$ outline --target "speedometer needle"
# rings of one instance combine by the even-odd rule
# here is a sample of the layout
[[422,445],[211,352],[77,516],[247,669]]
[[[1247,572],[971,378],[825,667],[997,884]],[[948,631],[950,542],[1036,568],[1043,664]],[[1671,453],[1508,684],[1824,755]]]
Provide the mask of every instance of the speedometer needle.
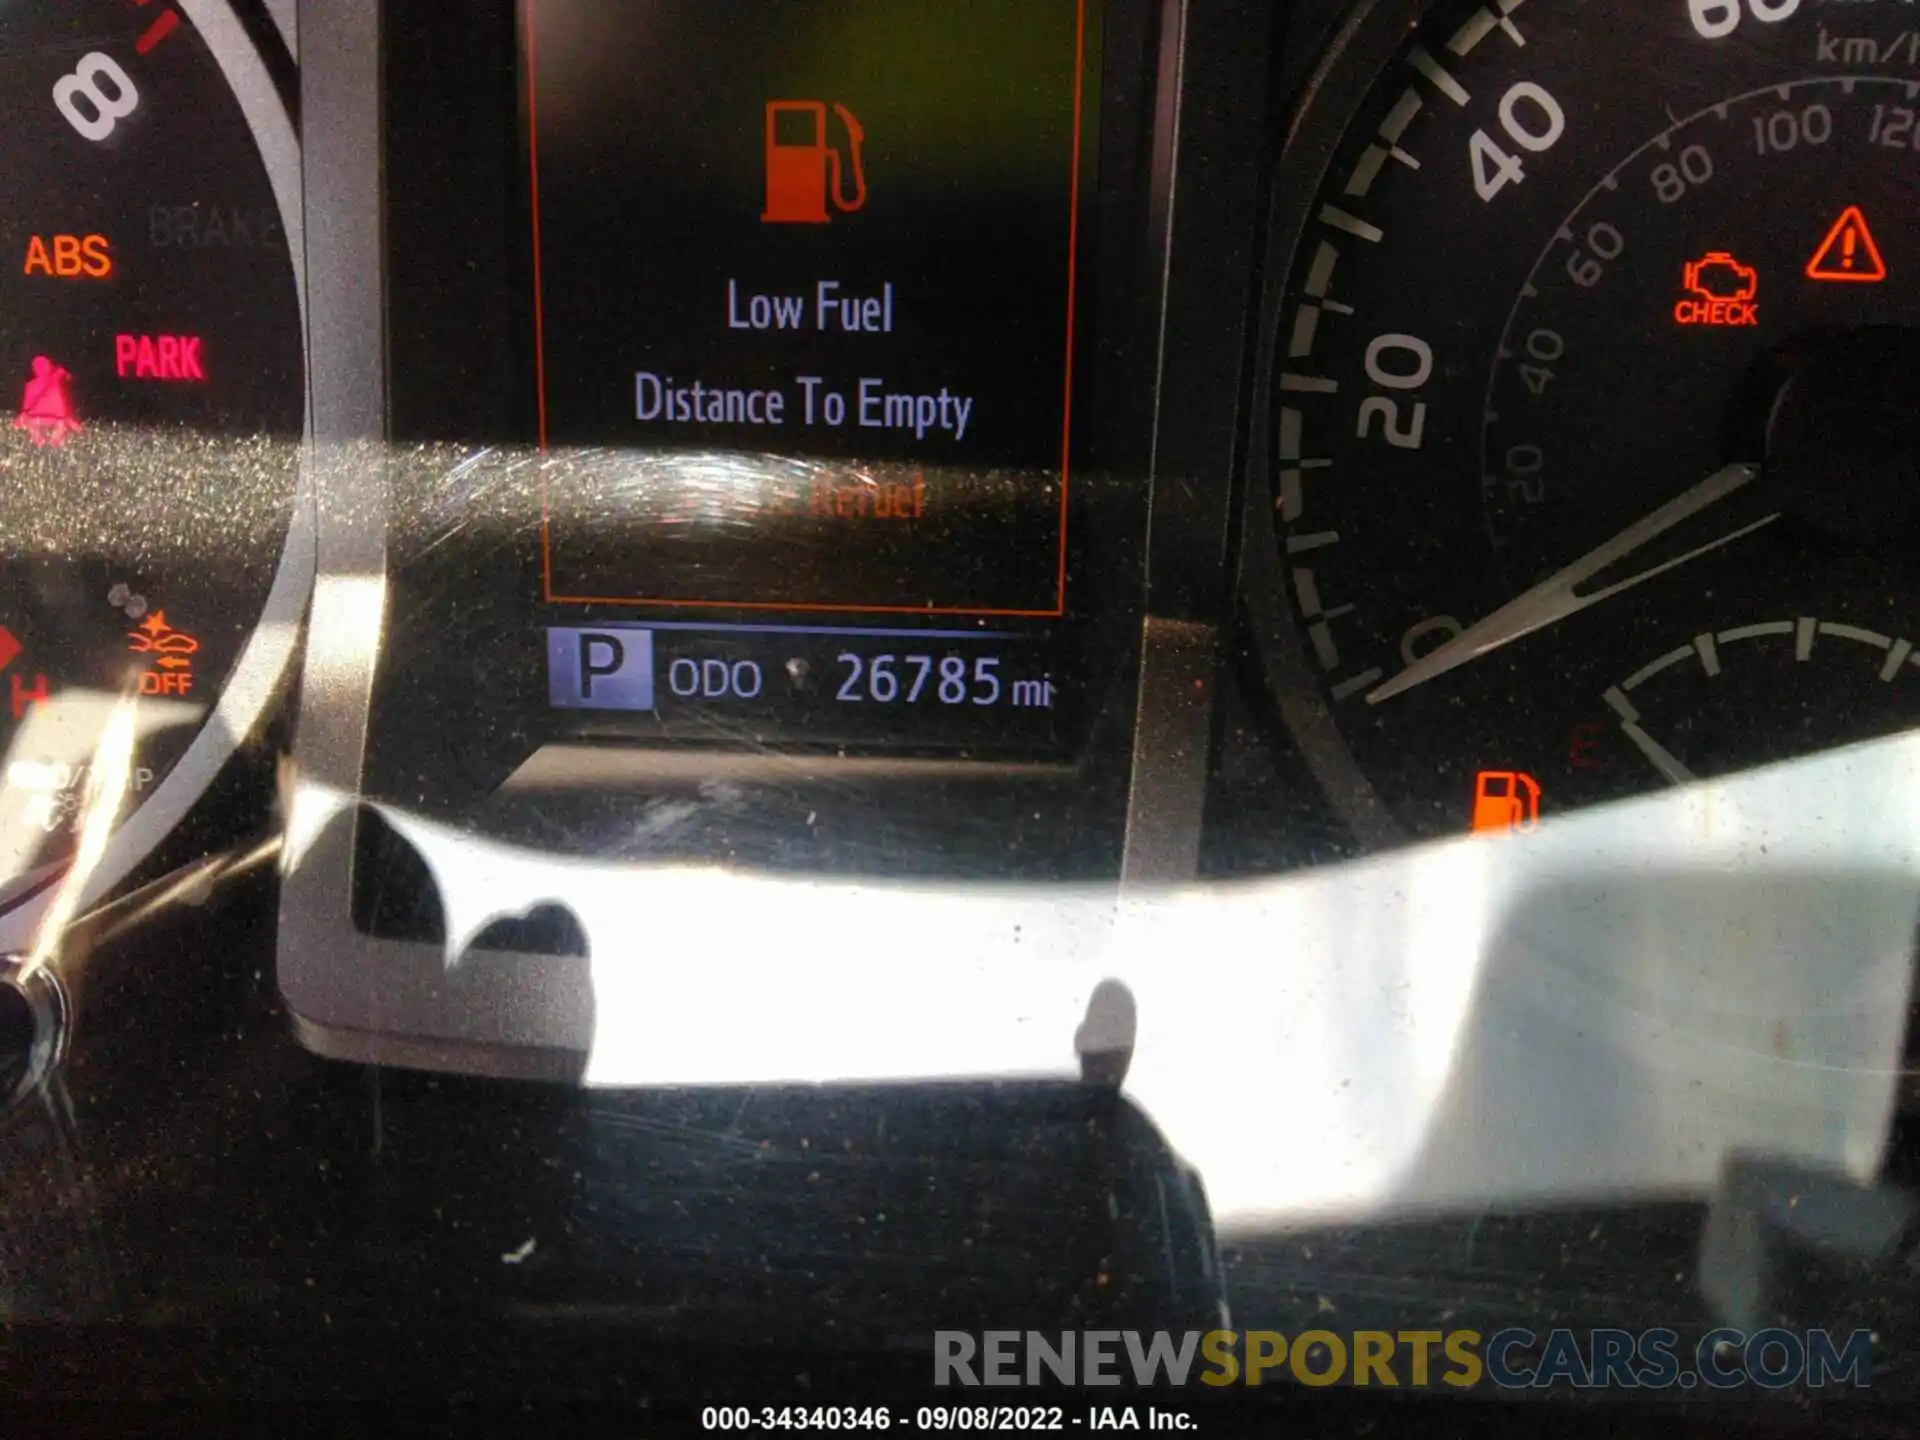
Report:
[[1579,593],[1578,587],[1676,526],[1752,482],[1760,474],[1756,465],[1736,464],[1717,472],[1413,663],[1367,694],[1367,702],[1376,704],[1406,692],[1445,673],[1746,536],[1779,518],[1778,511],[1674,558],[1591,593]]

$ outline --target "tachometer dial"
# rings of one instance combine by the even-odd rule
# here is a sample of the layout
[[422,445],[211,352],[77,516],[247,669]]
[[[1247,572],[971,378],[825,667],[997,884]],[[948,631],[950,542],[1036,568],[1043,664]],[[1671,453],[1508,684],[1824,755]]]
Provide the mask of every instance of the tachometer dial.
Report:
[[13,909],[57,876],[91,814],[95,841],[118,828],[118,838],[89,856],[89,883],[110,882],[178,818],[257,717],[289,655],[311,561],[310,525],[294,517],[304,404],[302,319],[293,258],[299,254],[298,154],[293,129],[269,68],[226,0],[9,0],[0,14],[0,336],[0,751],[0,910]]
[[1291,133],[1275,215],[1284,286],[1269,297],[1263,457],[1255,481],[1247,570],[1270,678],[1327,785],[1372,840],[1531,824],[1538,815],[1892,731],[1919,719],[1920,325],[1920,30],[1909,7],[1766,0],[1492,0],[1432,5],[1410,30],[1400,7],[1361,7]]

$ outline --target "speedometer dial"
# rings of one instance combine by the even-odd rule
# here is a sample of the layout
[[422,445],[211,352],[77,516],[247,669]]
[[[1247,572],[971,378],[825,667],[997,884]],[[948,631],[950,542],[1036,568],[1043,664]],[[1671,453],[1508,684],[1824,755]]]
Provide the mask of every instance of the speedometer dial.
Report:
[[1492,0],[1431,6],[1413,29],[1377,4],[1351,21],[1292,133],[1275,215],[1284,286],[1269,297],[1264,461],[1253,487],[1247,580],[1269,676],[1321,775],[1370,839],[1531,825],[1536,816],[1873,736],[1920,720],[1920,530],[1920,27],[1910,6],[1784,0]]
[[57,877],[94,819],[87,886],[109,883],[178,818],[259,714],[290,651],[310,562],[310,526],[293,524],[304,401],[302,320],[293,259],[299,252],[298,152],[284,105],[258,48],[226,0],[7,0],[0,12],[0,336],[0,736],[0,913],[18,908]]

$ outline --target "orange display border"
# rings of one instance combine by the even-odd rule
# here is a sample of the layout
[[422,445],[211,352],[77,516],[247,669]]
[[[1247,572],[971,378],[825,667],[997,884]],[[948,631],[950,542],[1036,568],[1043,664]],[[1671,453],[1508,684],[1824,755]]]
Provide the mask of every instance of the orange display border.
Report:
[[[543,593],[547,603],[859,614],[905,614],[1058,619],[1066,610],[1067,540],[1077,281],[1083,137],[1087,0],[1077,0],[1071,204],[1069,231],[1059,527],[1055,605],[1050,609],[1033,609],[948,606],[557,595],[553,593],[548,484],[543,473],[541,484],[541,560]],[[538,436],[541,453],[548,450],[538,146],[537,76],[534,0],[522,0],[522,18],[527,80],[528,138]]]

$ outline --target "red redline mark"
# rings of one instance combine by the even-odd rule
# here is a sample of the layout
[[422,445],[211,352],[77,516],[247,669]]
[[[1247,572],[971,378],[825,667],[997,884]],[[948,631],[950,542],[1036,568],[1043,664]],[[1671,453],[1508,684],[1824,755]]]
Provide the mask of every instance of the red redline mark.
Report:
[[135,43],[137,53],[144,55],[150,52],[172,33],[179,23],[178,12],[170,8],[158,16]]

